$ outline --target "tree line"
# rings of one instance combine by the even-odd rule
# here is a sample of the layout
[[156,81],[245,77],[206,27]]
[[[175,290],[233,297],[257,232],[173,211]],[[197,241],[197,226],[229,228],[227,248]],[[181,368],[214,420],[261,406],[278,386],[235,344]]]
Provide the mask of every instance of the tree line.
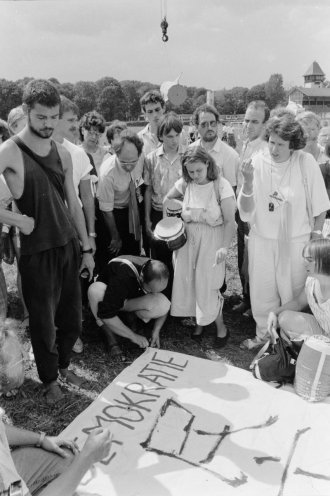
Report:
[[[119,81],[112,77],[104,77],[94,82],[86,81],[80,81],[74,84],[69,82],[61,83],[55,78],[49,79],[57,88],[60,93],[76,103],[82,115],[87,112],[95,109],[101,113],[108,122],[117,119],[128,121],[137,120],[141,112],[139,100],[144,93],[152,89],[159,89],[159,85],[133,80]],[[258,99],[265,100],[270,108],[286,102],[286,93],[283,86],[283,79],[281,74],[273,74],[266,83],[259,84],[251,88],[237,87],[228,90],[224,89],[215,92],[215,104],[220,114],[240,114],[244,113],[247,105],[250,101]],[[0,79],[0,117],[6,119],[8,114],[11,109],[21,104],[23,90],[26,84],[33,78],[27,77],[14,81]],[[174,106],[167,101],[167,110],[173,110],[180,114],[191,114],[200,105],[206,102],[207,88],[199,87],[186,87],[187,97],[184,103],[179,106]]]

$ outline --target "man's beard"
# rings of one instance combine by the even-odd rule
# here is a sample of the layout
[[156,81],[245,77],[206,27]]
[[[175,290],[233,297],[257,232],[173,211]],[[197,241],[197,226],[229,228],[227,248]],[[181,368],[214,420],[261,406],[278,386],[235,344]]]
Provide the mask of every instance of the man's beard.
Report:
[[216,141],[217,137],[217,134],[215,133],[206,133],[203,139],[204,142],[211,142]]
[[52,128],[47,128],[40,131],[33,127],[29,115],[28,118],[28,125],[29,129],[32,133],[40,138],[45,139],[47,139],[51,137],[53,133],[54,129]]

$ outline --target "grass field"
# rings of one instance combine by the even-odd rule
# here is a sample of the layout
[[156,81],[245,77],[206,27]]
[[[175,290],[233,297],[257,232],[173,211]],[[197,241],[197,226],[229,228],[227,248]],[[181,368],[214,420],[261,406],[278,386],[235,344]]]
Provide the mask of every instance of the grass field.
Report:
[[[0,398],[0,403],[5,412],[7,421],[19,427],[35,430],[45,431],[48,435],[55,435],[59,433],[81,412],[91,403],[114,378],[138,356],[142,353],[142,350],[125,348],[125,361],[112,359],[105,353],[102,341],[99,337],[97,328],[90,316],[83,323],[84,352],[80,355],[73,354],[72,365],[74,370],[85,378],[86,382],[84,388],[77,391],[64,385],[65,398],[53,406],[47,405],[43,398],[41,384],[38,378],[34,362],[26,361],[26,379],[15,398],[9,399]],[[161,335],[161,344],[162,348],[215,361],[223,361],[239,367],[247,369],[255,353],[239,349],[239,344],[244,338],[254,336],[254,321],[237,316],[231,312],[231,306],[238,298],[241,288],[237,272],[237,252],[235,242],[230,251],[227,261],[227,291],[225,295],[224,318],[230,333],[230,337],[226,346],[221,350],[214,350],[212,345],[215,334],[215,326],[211,325],[206,328],[201,346],[190,339],[190,329],[182,327],[179,319],[168,318]],[[9,328],[14,328],[21,337],[25,350],[29,345],[29,339],[25,332],[19,328],[21,317],[21,310],[16,288],[16,267],[4,264],[9,296],[9,313],[7,323]]]

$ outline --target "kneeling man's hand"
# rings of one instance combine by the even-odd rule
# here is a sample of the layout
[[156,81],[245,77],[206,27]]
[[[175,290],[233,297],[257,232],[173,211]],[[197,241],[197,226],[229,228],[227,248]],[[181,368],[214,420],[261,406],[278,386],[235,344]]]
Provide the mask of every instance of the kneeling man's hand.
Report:
[[160,339],[159,332],[154,332],[151,339],[150,344],[151,347],[155,347],[160,348]]
[[137,334],[135,334],[134,341],[139,347],[143,348],[147,348],[149,345],[148,340],[143,336],[141,336]]

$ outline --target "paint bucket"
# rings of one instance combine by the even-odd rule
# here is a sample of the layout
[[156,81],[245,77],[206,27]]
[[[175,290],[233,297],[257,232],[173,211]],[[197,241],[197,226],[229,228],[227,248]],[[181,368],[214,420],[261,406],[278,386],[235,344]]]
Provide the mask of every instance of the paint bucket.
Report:
[[330,338],[323,335],[313,335],[305,341],[299,354],[296,365],[296,372],[294,384],[295,390],[298,395],[311,402],[323,401],[330,393]]

